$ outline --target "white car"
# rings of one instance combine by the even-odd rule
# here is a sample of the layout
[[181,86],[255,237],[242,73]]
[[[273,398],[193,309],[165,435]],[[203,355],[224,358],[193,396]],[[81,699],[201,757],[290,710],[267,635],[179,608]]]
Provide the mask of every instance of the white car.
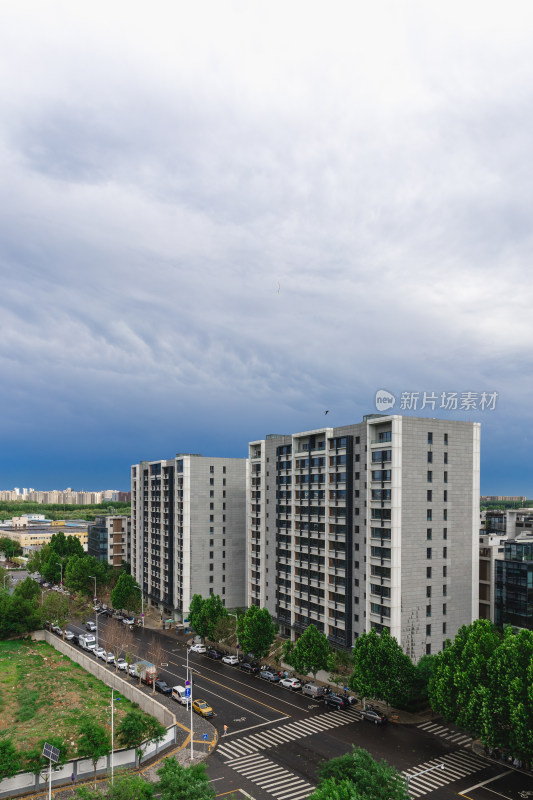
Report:
[[115,660],[114,655],[113,653],[109,651],[106,655],[102,657],[108,664],[113,664],[114,666]]
[[125,659],[123,658],[119,658],[116,662],[117,665],[119,670],[126,671],[127,669],[127,663]]
[[96,623],[94,621],[90,620],[86,622],[86,630],[91,631],[96,631],[97,627]]
[[301,689],[302,685],[300,681],[294,678],[284,678],[280,680],[279,685],[296,691]]
[[236,665],[239,663],[238,658],[236,655],[227,655],[222,657],[222,662],[231,665]]
[[95,647],[94,653],[97,658],[100,658],[105,659],[106,657],[106,652],[104,648],[100,647],[96,648]]
[[62,635],[62,628],[56,624],[55,624],[53,625],[52,626],[52,631],[59,635]]
[[128,671],[130,676],[134,677],[138,677],[136,667],[134,664],[130,665],[130,666]]
[[205,645],[201,644],[193,644],[190,648],[190,652],[198,653],[202,654],[206,653],[207,649]]
[[67,629],[65,632],[65,638],[67,641],[71,641],[75,635],[73,631]]
[[134,625],[135,621],[136,620],[132,617],[128,618],[123,618],[122,622],[127,625]]

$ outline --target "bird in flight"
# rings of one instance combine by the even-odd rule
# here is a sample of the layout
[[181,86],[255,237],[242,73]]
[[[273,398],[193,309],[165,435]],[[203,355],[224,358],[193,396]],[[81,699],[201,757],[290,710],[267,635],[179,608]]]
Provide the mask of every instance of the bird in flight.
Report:
[[326,410],[325,413],[325,415],[329,414],[329,410]]

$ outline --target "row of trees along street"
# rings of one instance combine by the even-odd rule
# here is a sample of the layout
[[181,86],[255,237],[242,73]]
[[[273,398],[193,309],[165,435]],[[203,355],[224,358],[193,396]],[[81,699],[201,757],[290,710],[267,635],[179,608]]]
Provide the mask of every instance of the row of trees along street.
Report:
[[[385,702],[388,706],[413,712],[428,707],[482,742],[487,749],[496,749],[529,765],[533,751],[533,631],[512,629],[499,630],[489,620],[479,620],[462,627],[453,641],[448,640],[445,649],[436,655],[424,655],[415,665],[385,628],[380,635],[374,629],[358,637],[351,652],[333,651],[326,636],[311,624],[295,642],[285,641],[282,650],[283,660],[302,676],[312,675],[314,679],[321,669],[330,672],[329,681],[346,686],[361,697]],[[215,642],[226,642],[236,635],[243,653],[252,653],[257,660],[266,659],[271,654],[277,628],[267,610],[252,605],[246,612],[238,613],[236,623],[223,606],[220,597],[194,595],[191,604],[188,622],[197,634]]]

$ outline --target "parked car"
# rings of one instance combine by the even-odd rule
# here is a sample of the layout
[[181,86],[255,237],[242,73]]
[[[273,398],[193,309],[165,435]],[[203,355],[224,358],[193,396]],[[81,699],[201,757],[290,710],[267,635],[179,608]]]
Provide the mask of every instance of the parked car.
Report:
[[134,625],[135,623],[135,619],[132,617],[124,617],[122,620],[123,623],[127,625]]
[[360,712],[363,718],[377,725],[385,724],[387,721],[386,715],[382,713],[373,707],[366,706],[368,707]]
[[218,660],[223,658],[223,653],[215,648],[211,648],[206,650],[206,656],[213,659]]
[[97,626],[95,622],[91,620],[88,620],[85,625],[86,629],[87,630],[92,632],[97,630]]
[[118,667],[119,670],[126,671],[127,669],[127,663],[125,659],[123,658],[119,658],[116,663]]
[[201,699],[193,700],[192,706],[193,710],[199,714],[204,717],[213,717],[213,710],[206,701]]
[[170,695],[172,691],[172,689],[165,681],[161,680],[157,680],[154,682],[155,690],[163,694]]
[[318,700],[324,697],[324,687],[312,683],[308,683],[303,686],[302,690],[302,694],[313,698]]
[[71,641],[71,643],[75,645],[79,645],[79,635],[77,634],[73,634]]
[[324,697],[324,704],[325,706],[337,709],[344,709],[348,708],[349,704],[345,698],[341,696],[332,694]]
[[294,690],[294,691],[302,689],[302,684],[298,679],[292,678],[284,678],[280,680],[280,685],[284,687],[284,688],[288,688]]
[[65,632],[65,640],[70,641],[72,641],[73,640],[75,636],[74,632],[68,629]]
[[97,658],[105,658],[106,656],[106,650],[102,647],[97,647],[99,648],[95,648],[94,653]]
[[244,662],[239,665],[240,670],[247,673],[248,674],[255,674],[259,673],[259,667],[256,665],[252,664],[248,662]]
[[109,664],[115,664],[115,658],[113,653],[111,652],[107,652],[107,654],[103,660],[104,660]]
[[196,643],[198,644],[193,644],[190,648],[190,652],[200,653],[201,654],[205,654],[207,650],[206,646],[202,644]]
[[57,624],[53,624],[52,627],[52,631],[57,634],[60,635],[62,635],[62,628],[58,625]]
[[222,661],[223,663],[231,665],[237,665],[239,662],[238,657],[234,655],[225,655],[227,656],[223,656]]
[[279,682],[280,678],[278,673],[270,670],[263,670],[259,672],[259,677],[265,680],[272,682]]

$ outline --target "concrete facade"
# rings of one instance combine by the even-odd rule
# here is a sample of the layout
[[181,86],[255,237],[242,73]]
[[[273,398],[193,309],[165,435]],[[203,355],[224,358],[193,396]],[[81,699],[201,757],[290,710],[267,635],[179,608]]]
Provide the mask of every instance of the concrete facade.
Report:
[[473,423],[397,416],[370,415],[358,424],[285,435],[274,435],[250,443],[247,482],[247,602],[267,607],[285,632],[297,637],[311,621],[337,646],[351,647],[359,634],[373,627],[380,630],[386,627],[415,662],[424,654],[439,651],[447,638],[453,638],[460,626],[477,618],[479,582],[479,483],[480,425]]
[[132,546],[131,555],[132,573],[141,586],[146,600],[181,622],[186,617],[191,597],[197,593],[205,597],[211,594],[219,594],[228,609],[245,605],[245,499],[246,459],[211,458],[188,454],[178,454],[173,460],[142,462],[132,467]]
[[88,525],[88,554],[115,567],[120,568],[123,562],[131,563],[131,522],[130,517],[123,515],[110,515],[108,516],[95,517],[95,522]]

